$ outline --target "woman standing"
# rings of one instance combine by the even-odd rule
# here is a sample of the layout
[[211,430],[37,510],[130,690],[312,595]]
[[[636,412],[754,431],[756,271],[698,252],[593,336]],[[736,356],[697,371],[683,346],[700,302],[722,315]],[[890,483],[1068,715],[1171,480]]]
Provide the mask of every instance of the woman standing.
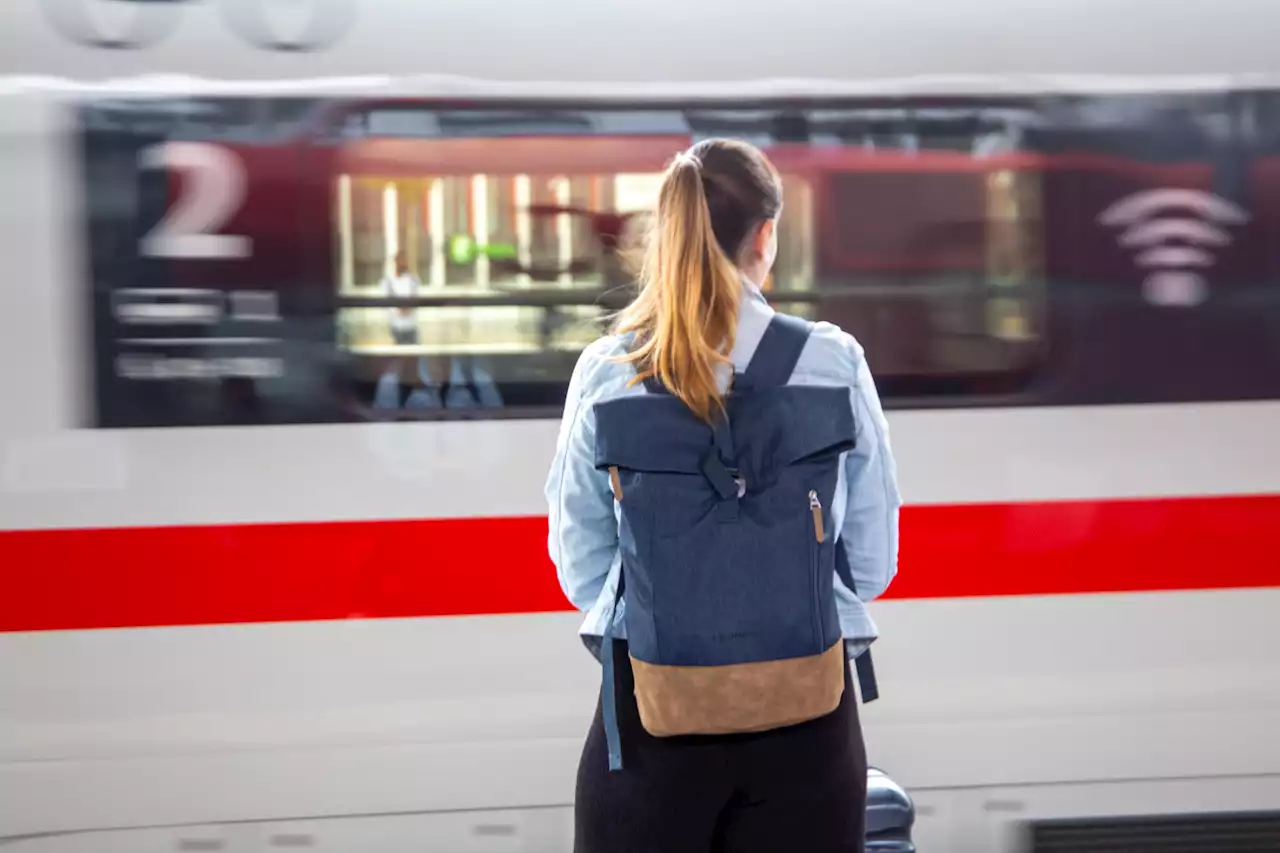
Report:
[[[896,573],[899,495],[885,420],[862,349],[852,337],[828,323],[812,324],[775,314],[759,291],[773,264],[783,191],[776,171],[761,152],[745,143],[711,139],[675,156],[664,177],[639,296],[621,315],[613,333],[585,349],[571,379],[555,458],[546,485],[550,519],[549,549],[567,598],[587,615],[580,635],[605,666],[604,686],[579,767],[575,812],[577,853],[791,853],[845,853],[863,848],[867,765],[848,659],[862,653],[877,635],[864,603],[881,594]],[[671,526],[684,517],[726,509],[721,521],[758,516],[778,502],[778,487],[747,466],[749,451],[711,452],[681,480],[674,462],[661,462],[649,474],[607,459],[619,443],[601,419],[608,404],[639,395],[674,398],[687,414],[670,435],[642,429],[627,439],[633,459],[667,453],[697,426],[706,448],[721,448],[739,390],[749,392],[764,360],[774,363],[793,341],[777,385],[815,387],[828,405],[835,397],[849,414],[794,419],[774,438],[805,431],[807,421],[847,425],[847,436],[825,443],[832,469],[828,501],[814,489],[803,509],[786,500],[785,516],[765,520],[754,546],[734,545],[742,575],[729,563],[712,573],[705,548],[686,566],[677,552],[661,552],[663,533],[637,533],[658,511],[651,502],[644,515],[625,516],[664,476],[678,487],[704,488],[699,469],[717,490],[690,502],[691,512],[664,506]],[[807,657],[776,654],[786,630],[786,602],[764,591],[811,569],[808,559],[767,569],[774,575],[751,576],[753,555],[779,545],[784,524],[809,524],[821,577],[814,584],[817,653]],[[677,646],[699,633],[699,621],[721,625],[695,639],[710,657],[729,653],[732,666],[666,667]],[[663,595],[646,571],[698,580],[697,595]],[[809,454],[799,461],[811,479],[822,454]],[[709,536],[733,536],[734,524],[705,527]],[[743,645],[761,637],[755,658],[736,656]],[[732,421],[733,433],[749,441],[753,425]],[[740,685],[750,683],[754,700],[744,700]],[[737,608],[726,615],[697,608]],[[680,620],[665,618],[679,606]]]

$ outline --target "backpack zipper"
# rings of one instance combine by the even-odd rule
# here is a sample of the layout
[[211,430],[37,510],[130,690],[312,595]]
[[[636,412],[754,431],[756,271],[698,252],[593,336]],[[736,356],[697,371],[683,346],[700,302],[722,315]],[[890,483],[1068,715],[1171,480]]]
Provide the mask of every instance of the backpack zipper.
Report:
[[810,490],[808,494],[809,504],[813,518],[815,539],[820,544],[825,541],[825,535],[822,508],[822,506],[816,490]]
[[821,647],[823,643],[824,637],[822,622],[822,609],[820,598],[821,545],[825,539],[822,505],[816,490],[810,490],[808,494],[809,504],[812,516],[815,545],[810,547],[811,559],[811,577],[814,611],[815,645]]

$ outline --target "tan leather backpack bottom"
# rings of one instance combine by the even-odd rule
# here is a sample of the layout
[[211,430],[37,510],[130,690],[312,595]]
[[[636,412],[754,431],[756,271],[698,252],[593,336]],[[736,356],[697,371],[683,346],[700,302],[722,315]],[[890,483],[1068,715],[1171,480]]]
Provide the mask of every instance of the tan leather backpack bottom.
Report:
[[729,734],[765,731],[801,723],[832,713],[840,703],[845,684],[844,643],[842,639],[820,654],[794,659],[715,666],[670,666],[649,664],[632,658],[636,698],[643,727],[651,734],[658,737],[698,734]]

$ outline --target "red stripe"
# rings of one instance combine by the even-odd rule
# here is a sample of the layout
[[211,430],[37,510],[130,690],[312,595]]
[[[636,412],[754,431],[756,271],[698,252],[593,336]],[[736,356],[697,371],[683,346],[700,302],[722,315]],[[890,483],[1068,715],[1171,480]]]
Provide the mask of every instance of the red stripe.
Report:
[[[0,631],[9,631],[559,611],[568,608],[547,557],[545,518],[514,518],[0,532]],[[900,571],[887,599],[1280,587],[1280,495],[1249,497],[908,507],[903,510]]]

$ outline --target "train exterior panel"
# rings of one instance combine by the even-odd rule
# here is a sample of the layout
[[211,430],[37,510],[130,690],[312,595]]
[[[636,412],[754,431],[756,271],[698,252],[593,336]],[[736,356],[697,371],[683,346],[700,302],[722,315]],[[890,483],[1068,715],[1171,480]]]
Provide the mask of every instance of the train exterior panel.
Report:
[[[455,843],[474,850],[566,850],[575,765],[599,681],[546,556],[542,486],[573,361],[626,291],[628,255],[665,158],[700,135],[740,135],[764,147],[785,175],[788,205],[770,297],[782,308],[845,325],[864,343],[888,413],[904,496],[900,576],[874,612],[882,699],[864,710],[871,756],[917,797],[922,849],[1015,849],[1019,823],[1039,818],[1273,810],[1280,797],[1280,744],[1271,732],[1280,702],[1280,454],[1280,246],[1280,85],[1267,82],[1266,14],[1242,2],[1192,5],[1155,50],[1144,3],[1075,3],[930,5],[928,16],[800,2],[788,14],[694,3],[673,36],[660,3],[602,14],[449,6],[431,24],[385,3],[315,4],[310,20],[268,20],[241,3],[141,4],[129,16],[23,0],[3,13],[17,38],[0,101],[6,286],[0,292],[0,835],[25,853],[218,841],[229,850]],[[749,56],[693,42],[711,21],[744,38],[768,18],[768,47]],[[97,81],[110,55],[126,77],[159,66],[210,79]],[[422,285],[398,303],[381,284],[399,254]],[[413,318],[417,341],[399,344],[388,331],[394,311]],[[641,50],[661,22],[671,47],[668,61]],[[424,69],[418,41],[450,25]],[[1197,40],[1210,29],[1231,42],[1231,54]]]

